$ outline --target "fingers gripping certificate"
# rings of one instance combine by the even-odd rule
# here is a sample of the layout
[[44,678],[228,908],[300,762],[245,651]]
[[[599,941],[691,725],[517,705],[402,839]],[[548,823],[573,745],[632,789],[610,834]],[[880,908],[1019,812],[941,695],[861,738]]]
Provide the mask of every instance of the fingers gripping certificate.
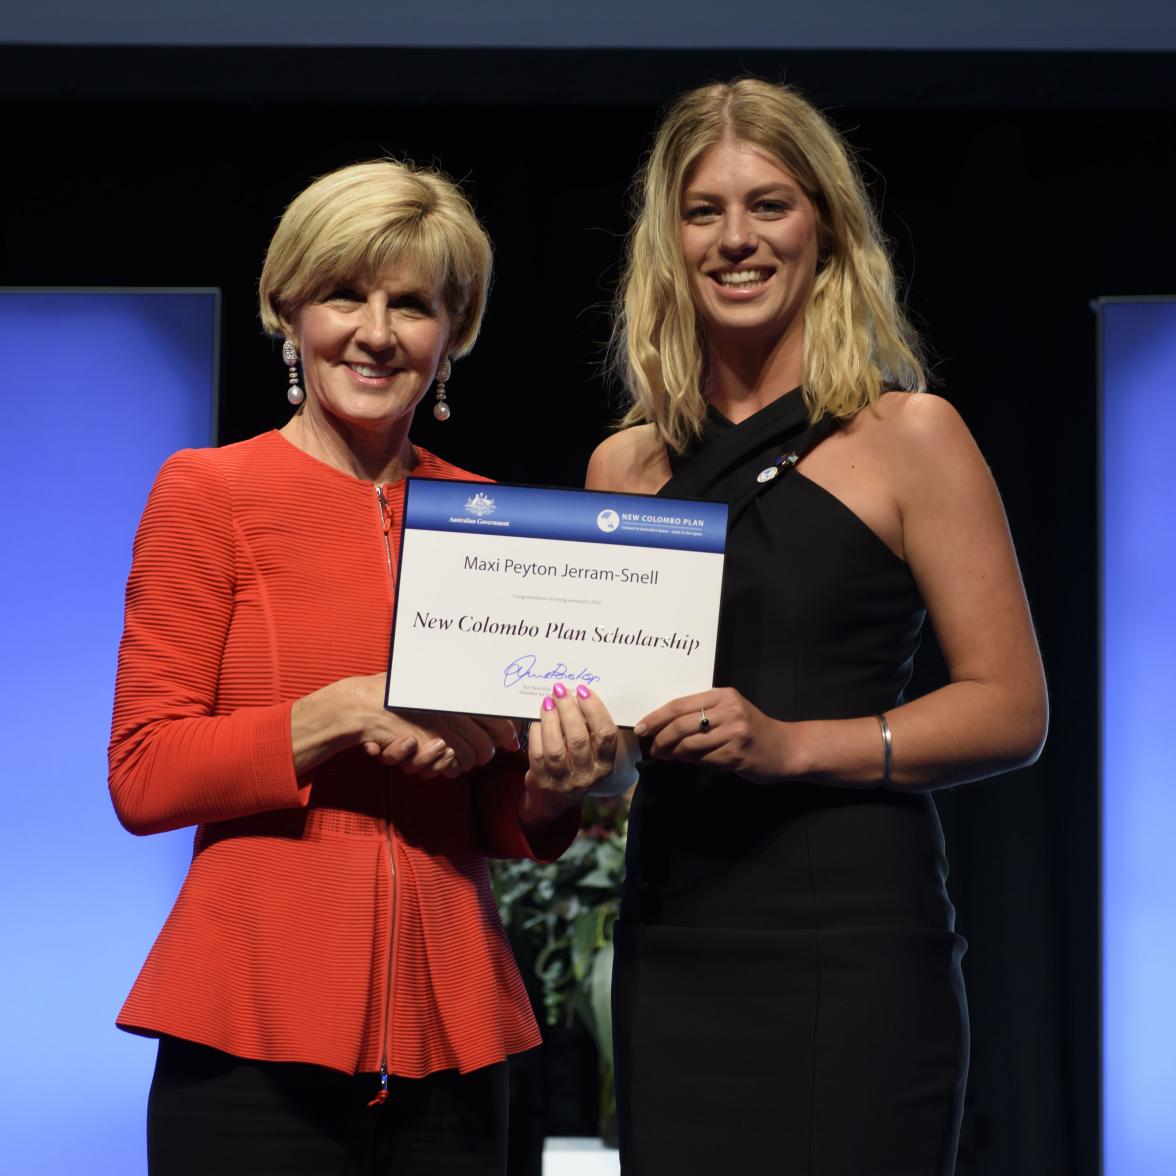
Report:
[[629,726],[668,699],[712,687],[727,521],[727,504],[634,495],[410,478],[407,483],[386,705],[393,709],[421,709],[530,719],[557,680],[571,689],[582,683],[601,696],[619,726]]

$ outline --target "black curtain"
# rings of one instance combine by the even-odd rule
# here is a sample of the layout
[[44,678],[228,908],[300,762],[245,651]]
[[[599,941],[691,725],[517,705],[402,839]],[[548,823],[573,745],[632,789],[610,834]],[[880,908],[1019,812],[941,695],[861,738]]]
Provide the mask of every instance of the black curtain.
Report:
[[[286,419],[284,366],[256,323],[256,281],[267,240],[285,203],[315,174],[385,152],[439,164],[469,190],[496,244],[497,276],[482,338],[471,357],[454,366],[447,425],[424,413],[413,437],[454,462],[502,479],[575,485],[617,407],[602,365],[611,299],[627,220],[627,189],[662,104],[681,88],[747,71],[796,82],[830,113],[858,150],[893,241],[912,312],[932,345],[938,389],[959,408],[986,454],[1005,499],[1043,649],[1054,709],[1049,745],[1036,767],[940,795],[960,928],[972,944],[965,963],[973,1023],[973,1060],[959,1170],[968,1176],[1091,1176],[1098,1171],[1098,705],[1096,390],[1093,297],[1175,293],[1176,226],[1171,215],[1173,55],[270,50],[0,48],[0,110],[8,177],[0,192],[0,285],[215,286],[223,290],[220,441],[240,440]],[[918,671],[921,690],[942,680],[932,641]],[[75,480],[102,454],[52,455]],[[74,363],[85,396],[86,362],[65,339],[51,362]]]

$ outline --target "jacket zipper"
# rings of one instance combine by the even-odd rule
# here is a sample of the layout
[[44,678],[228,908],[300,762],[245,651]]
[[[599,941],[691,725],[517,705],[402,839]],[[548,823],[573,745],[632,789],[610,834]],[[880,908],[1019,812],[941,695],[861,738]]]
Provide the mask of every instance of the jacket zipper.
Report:
[[[392,1017],[392,986],[396,956],[395,949],[397,925],[396,910],[398,893],[395,845],[392,827],[389,782],[388,777],[389,769],[385,769],[385,833],[389,867],[391,907],[382,1039],[382,1049],[379,1072],[380,1089],[368,1105],[375,1106],[385,1103],[389,1095],[389,1074],[390,1052],[389,1045]],[[381,485],[376,484],[375,490],[379,512],[389,577],[394,589],[395,579],[392,563],[389,532],[391,523],[390,508]]]

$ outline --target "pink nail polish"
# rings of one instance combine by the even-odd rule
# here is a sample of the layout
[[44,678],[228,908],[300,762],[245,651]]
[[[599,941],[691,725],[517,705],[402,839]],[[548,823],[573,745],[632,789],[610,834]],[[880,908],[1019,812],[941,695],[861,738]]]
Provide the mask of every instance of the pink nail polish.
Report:
[[556,698],[561,699],[567,697],[568,693],[566,686],[561,682],[556,682],[552,688],[552,692]]
[[555,701],[549,696],[543,698],[542,705],[542,709],[545,711],[550,711],[555,709]]
[[586,699],[590,697],[591,693],[587,686],[581,684],[576,687],[576,696],[581,699]]

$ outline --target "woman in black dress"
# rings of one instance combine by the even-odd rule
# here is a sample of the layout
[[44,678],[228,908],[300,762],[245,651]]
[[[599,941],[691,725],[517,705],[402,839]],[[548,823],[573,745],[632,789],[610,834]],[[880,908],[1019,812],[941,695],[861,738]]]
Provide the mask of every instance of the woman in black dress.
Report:
[[[689,92],[668,111],[644,171],[619,308],[618,351],[633,401],[624,428],[601,445],[589,464],[588,487],[725,500],[732,508],[715,689],[670,701],[636,725],[647,755],[634,803],[613,991],[623,1167],[632,1176],[699,1173],[940,1176],[953,1170],[968,1056],[967,1012],[941,830],[929,792],[1032,762],[1045,736],[1047,705],[1040,659],[1003,510],[986,466],[964,424],[945,400],[923,393],[918,342],[896,303],[892,270],[861,180],[837,132],[790,88],[748,79]],[[949,685],[911,702],[904,697],[924,617],[929,614],[951,675]]]

